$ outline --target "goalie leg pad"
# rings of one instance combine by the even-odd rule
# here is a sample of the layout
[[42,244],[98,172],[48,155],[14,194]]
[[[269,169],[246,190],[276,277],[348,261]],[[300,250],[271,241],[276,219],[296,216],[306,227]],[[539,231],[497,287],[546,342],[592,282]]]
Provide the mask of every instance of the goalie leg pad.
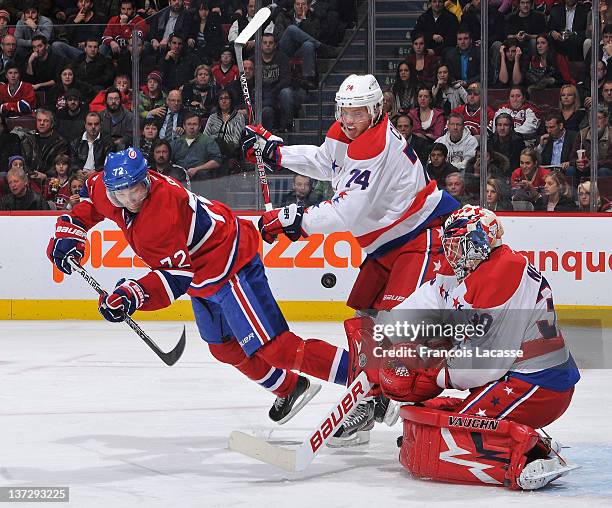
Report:
[[531,461],[528,465],[538,462],[534,466],[526,467],[529,453],[540,440],[539,434],[530,426],[505,420],[497,420],[415,406],[405,406],[400,410],[403,421],[403,433],[400,454],[400,463],[416,477],[454,483],[463,483],[484,485],[503,486],[513,489],[538,488],[574,468],[557,460],[558,464],[541,464],[537,461]]

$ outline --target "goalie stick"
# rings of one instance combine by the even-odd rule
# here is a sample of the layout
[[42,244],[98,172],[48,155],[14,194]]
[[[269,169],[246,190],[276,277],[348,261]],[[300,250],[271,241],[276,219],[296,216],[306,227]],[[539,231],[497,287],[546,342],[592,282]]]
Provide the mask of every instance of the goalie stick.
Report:
[[[270,9],[265,7],[258,10],[253,18],[235,40],[234,44],[237,63],[240,75],[240,81],[244,99],[248,112],[248,124],[252,123],[254,116],[246,77],[244,69],[244,62],[242,54],[243,48],[252,36],[261,28],[271,15]],[[256,161],[257,171],[262,191],[265,208],[266,212],[272,210],[266,172],[261,149],[255,144],[254,150]]]
[[[161,350],[157,345],[140,327],[130,316],[126,316],[125,321],[132,329],[153,351],[166,365],[171,366],[176,363],[183,353],[186,341],[186,336],[185,325],[180,339],[174,349],[167,353]],[[73,258],[69,258],[70,265],[100,296],[108,294],[92,276]]]
[[272,444],[266,440],[234,430],[229,436],[229,448],[233,450],[261,461],[275,466],[290,472],[304,471],[312,462],[318,453],[362,400],[370,389],[371,385],[368,380],[365,372],[361,372],[342,395],[338,402],[328,411],[317,427],[307,435],[300,446],[296,449],[290,449]]

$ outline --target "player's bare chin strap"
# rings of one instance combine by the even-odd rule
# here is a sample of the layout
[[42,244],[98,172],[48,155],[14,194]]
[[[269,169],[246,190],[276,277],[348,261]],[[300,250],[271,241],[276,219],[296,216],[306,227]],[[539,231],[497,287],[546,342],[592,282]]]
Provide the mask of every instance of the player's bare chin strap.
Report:
[[278,335],[270,342],[257,351],[256,355],[264,359],[272,365],[281,368],[298,371],[326,381],[333,381],[342,385],[346,384],[347,362],[344,358],[348,356],[344,350],[318,339],[310,339],[304,340],[290,331],[285,331]]
[[[233,366],[250,379],[256,382],[265,388],[270,389],[276,395],[280,397],[285,397],[294,390],[297,383],[298,375],[295,373],[287,370],[281,385],[274,389],[269,384],[274,381],[273,376],[275,376],[274,369],[265,359],[257,355],[248,358],[236,340],[232,340],[221,344],[209,344],[209,348],[212,355],[219,361]],[[280,375],[277,379],[281,379]]]

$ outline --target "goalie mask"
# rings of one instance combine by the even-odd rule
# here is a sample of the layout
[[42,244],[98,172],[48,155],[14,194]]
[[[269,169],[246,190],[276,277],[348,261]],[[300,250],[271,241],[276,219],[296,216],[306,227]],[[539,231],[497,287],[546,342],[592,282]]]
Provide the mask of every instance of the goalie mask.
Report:
[[368,127],[372,127],[379,121],[382,116],[383,93],[376,78],[372,74],[362,75],[352,74],[343,81],[335,97],[336,105],[336,119],[340,122],[345,133],[350,136],[346,129],[343,121],[342,108],[355,108],[366,107],[367,111],[370,116]]
[[131,147],[121,151],[109,153],[105,161],[103,179],[109,199],[114,206],[125,208],[134,213],[138,212],[147,196],[150,186],[150,179],[148,175],[148,165],[146,160],[139,150]]
[[480,263],[488,258],[492,250],[502,244],[503,227],[494,213],[486,209],[470,205],[466,205],[449,216],[444,225],[444,232],[442,242],[446,258],[460,281],[476,269]]

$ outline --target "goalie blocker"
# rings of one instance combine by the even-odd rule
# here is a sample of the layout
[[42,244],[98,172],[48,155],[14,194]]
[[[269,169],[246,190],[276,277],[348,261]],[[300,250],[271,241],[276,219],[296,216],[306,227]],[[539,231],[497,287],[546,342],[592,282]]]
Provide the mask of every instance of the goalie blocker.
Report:
[[400,412],[403,422],[403,434],[400,447],[400,463],[418,478],[454,483],[502,486],[512,489],[534,490],[542,487],[579,466],[567,464],[541,437],[532,427],[507,420],[499,420],[445,411],[426,407],[404,406]]

